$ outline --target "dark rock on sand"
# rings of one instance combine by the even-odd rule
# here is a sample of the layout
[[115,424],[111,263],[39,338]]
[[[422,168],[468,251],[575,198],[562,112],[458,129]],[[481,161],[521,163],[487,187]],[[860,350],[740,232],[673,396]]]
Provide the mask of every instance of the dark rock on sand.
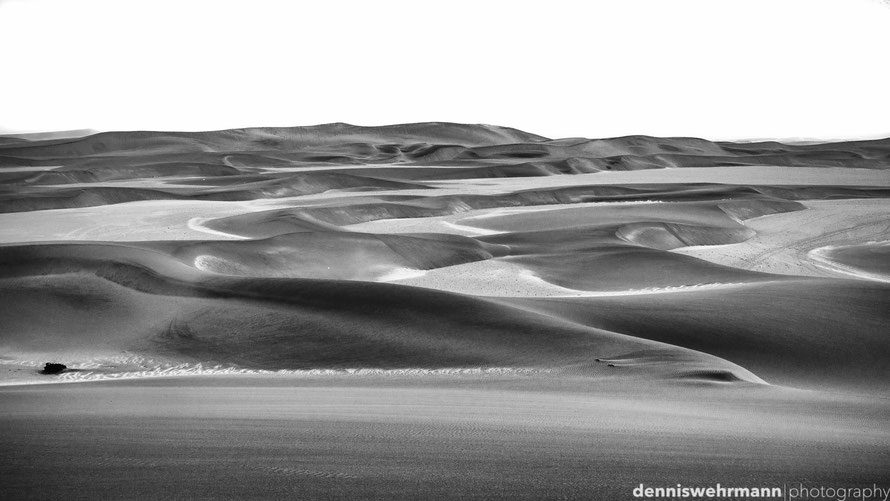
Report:
[[66,365],[58,363],[46,363],[42,371],[41,372],[48,375],[57,374],[62,372],[67,369]]

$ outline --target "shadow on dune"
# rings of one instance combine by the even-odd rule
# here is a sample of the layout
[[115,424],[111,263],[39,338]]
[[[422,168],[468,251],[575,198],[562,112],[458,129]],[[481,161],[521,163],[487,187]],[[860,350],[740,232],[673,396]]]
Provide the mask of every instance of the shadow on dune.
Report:
[[890,373],[890,367],[884,362],[890,354],[890,339],[886,334],[886,312],[890,310],[890,287],[875,283],[818,279],[789,279],[706,290],[634,296],[544,299],[507,299],[498,301],[612,331],[668,343],[712,354],[740,364],[772,383],[824,388],[840,387],[856,391],[883,392]]
[[661,354],[665,361],[634,374],[639,377],[672,377],[678,371],[696,367],[702,370],[729,370],[748,382],[759,380],[742,368],[709,355],[586,326],[549,314],[542,314],[484,299],[418,288],[365,282],[213,276],[185,265],[163,253],[125,245],[80,245],[0,247],[0,297],[8,307],[0,317],[3,336],[0,342],[6,350],[36,352],[70,349],[85,351],[106,349],[258,369],[517,367],[615,375],[592,361],[598,356],[646,350]]
[[589,250],[580,254],[568,253],[538,254],[506,258],[509,262],[518,264],[546,282],[576,291],[600,291],[607,292],[651,290],[662,288],[775,280],[781,277],[764,273],[753,272],[719,265],[681,255],[650,249],[628,246],[603,247],[596,250]]

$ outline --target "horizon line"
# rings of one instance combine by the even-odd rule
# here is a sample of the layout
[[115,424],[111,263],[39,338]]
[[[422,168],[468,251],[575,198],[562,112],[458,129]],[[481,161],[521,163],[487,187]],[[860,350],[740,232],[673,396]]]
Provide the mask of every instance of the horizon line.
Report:
[[52,136],[45,139],[74,139],[87,137],[103,133],[126,133],[145,132],[168,133],[204,133],[267,128],[282,129],[319,127],[337,125],[364,128],[379,128],[418,125],[439,124],[482,126],[516,130],[527,134],[536,135],[551,141],[574,139],[612,139],[632,137],[683,138],[701,139],[716,142],[755,143],[762,142],[777,142],[787,144],[819,144],[890,139],[890,132],[878,133],[853,136],[792,136],[772,137],[756,136],[725,138],[710,138],[705,136],[683,135],[630,134],[611,136],[591,137],[582,135],[559,137],[549,137],[530,131],[506,125],[482,123],[439,121],[421,121],[378,125],[363,125],[344,122],[331,122],[303,125],[275,126],[252,126],[200,129],[195,128],[183,129],[102,129],[86,128],[57,130],[53,129],[36,130],[32,129],[10,129],[0,126],[0,137],[30,139],[29,136]]

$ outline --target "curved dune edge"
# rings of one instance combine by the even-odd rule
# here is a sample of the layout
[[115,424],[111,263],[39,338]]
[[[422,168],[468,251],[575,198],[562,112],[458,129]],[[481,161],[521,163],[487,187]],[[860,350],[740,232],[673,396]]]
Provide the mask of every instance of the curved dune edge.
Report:
[[199,217],[193,217],[187,221],[187,227],[192,230],[217,236],[223,237],[227,239],[232,239],[245,240],[250,238],[248,237],[223,232],[207,227],[204,223],[210,220],[209,218]]
[[[858,278],[886,283],[890,283],[890,274],[878,272],[869,268],[878,268],[881,264],[885,263],[890,255],[890,241],[879,241],[877,242],[867,242],[863,244],[838,246],[832,245],[817,248],[807,252],[807,257],[822,267],[831,271]],[[846,251],[870,251],[875,252],[872,262],[866,263],[866,267],[853,265],[835,257],[838,252]],[[878,250],[883,255],[876,255]],[[888,268],[885,264],[882,268]]]

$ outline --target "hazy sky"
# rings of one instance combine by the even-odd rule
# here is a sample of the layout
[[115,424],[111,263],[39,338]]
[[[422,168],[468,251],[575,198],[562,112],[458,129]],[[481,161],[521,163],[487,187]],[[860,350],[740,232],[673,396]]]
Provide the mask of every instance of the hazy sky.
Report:
[[103,130],[196,130],[268,125],[304,125],[339,121],[365,125],[427,121],[448,121],[507,125],[553,137],[605,137],[632,134],[703,136],[716,139],[777,137],[826,138],[890,136],[890,6],[879,0],[801,0],[501,1],[395,2],[167,0],[0,0],[0,131],[34,131],[88,128]]

